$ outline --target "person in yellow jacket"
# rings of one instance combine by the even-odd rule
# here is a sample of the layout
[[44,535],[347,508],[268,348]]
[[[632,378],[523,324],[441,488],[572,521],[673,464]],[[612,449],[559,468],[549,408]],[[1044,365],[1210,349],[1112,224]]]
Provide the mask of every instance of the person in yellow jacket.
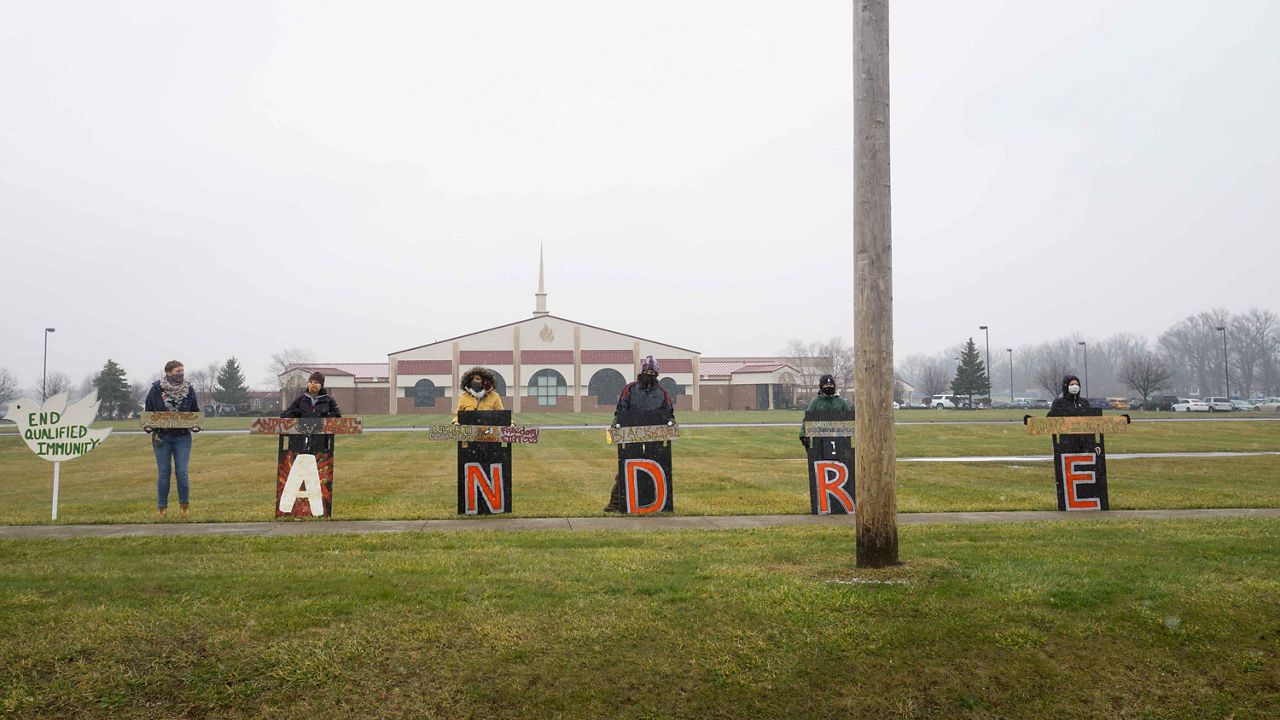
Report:
[[504,406],[500,395],[495,390],[495,378],[492,372],[482,367],[473,367],[462,375],[459,398],[452,420],[453,424],[458,424],[458,413],[462,411],[474,411],[503,410]]

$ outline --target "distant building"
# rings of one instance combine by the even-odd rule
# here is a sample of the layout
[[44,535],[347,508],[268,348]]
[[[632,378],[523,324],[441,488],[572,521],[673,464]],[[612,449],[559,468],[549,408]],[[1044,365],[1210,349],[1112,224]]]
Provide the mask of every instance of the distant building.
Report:
[[[505,407],[517,413],[612,411],[624,386],[638,375],[640,362],[647,355],[654,355],[661,367],[661,380],[678,410],[763,409],[794,406],[798,373],[785,357],[705,358],[697,351],[552,315],[547,310],[541,257],[533,316],[518,321],[388,353],[388,363],[312,363],[293,365],[280,375],[281,387],[303,388],[311,371],[324,372],[327,390],[345,414],[452,414],[463,372],[474,366],[484,366],[494,373]],[[286,405],[293,397],[281,398]]]

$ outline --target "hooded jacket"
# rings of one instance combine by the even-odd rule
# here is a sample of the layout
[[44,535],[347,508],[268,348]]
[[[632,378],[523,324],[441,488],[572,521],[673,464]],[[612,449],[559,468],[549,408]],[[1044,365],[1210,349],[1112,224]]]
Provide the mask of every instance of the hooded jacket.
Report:
[[[496,378],[490,370],[482,367],[474,367],[462,374],[459,387],[458,402],[452,420],[454,424],[458,424],[458,414],[463,411],[478,411],[505,410],[501,395],[496,390]],[[484,396],[478,399],[467,391],[467,384],[470,378],[479,374],[486,389]]]
[[1058,416],[1079,416],[1096,414],[1090,405],[1087,398],[1083,397],[1083,393],[1073,396],[1068,393],[1068,386],[1071,381],[1080,382],[1079,377],[1072,375],[1065,375],[1062,381],[1061,388],[1061,395],[1053,401],[1047,416],[1051,417]]
[[341,412],[336,402],[326,392],[323,386],[318,395],[313,396],[304,390],[299,396],[285,411],[281,413],[281,417],[292,418],[341,417]]
[[674,420],[674,408],[669,395],[659,382],[655,381],[651,387],[646,389],[644,385],[637,381],[633,381],[625,386],[621,393],[615,409],[613,424],[618,424],[619,413],[623,411],[637,410],[648,411],[667,409],[672,410],[671,420]]

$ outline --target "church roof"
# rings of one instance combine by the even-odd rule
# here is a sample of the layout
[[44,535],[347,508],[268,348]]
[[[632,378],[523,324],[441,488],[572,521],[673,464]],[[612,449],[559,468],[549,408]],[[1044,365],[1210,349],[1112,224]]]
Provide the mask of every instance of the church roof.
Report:
[[281,375],[297,370],[301,370],[309,372],[319,371],[328,376],[340,376],[371,377],[385,379],[389,377],[388,363],[300,363],[289,365]]
[[510,327],[523,323],[538,322],[546,318],[551,318],[572,324],[613,333],[637,340],[661,345],[683,351],[698,354],[698,351],[685,348],[654,340],[639,337],[625,333],[553,315],[548,314],[526,318],[502,325],[496,326],[473,332],[391,352],[389,355],[394,355],[431,346],[454,341],[492,331]]

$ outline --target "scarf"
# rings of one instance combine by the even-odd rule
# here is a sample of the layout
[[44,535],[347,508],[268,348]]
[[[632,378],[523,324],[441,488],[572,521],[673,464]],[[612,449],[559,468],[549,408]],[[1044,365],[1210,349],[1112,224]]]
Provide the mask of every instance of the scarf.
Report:
[[160,379],[159,384],[163,394],[162,396],[166,405],[172,409],[176,410],[183,402],[186,398],[190,389],[190,383],[184,380],[181,384],[175,385],[170,384],[166,376]]

